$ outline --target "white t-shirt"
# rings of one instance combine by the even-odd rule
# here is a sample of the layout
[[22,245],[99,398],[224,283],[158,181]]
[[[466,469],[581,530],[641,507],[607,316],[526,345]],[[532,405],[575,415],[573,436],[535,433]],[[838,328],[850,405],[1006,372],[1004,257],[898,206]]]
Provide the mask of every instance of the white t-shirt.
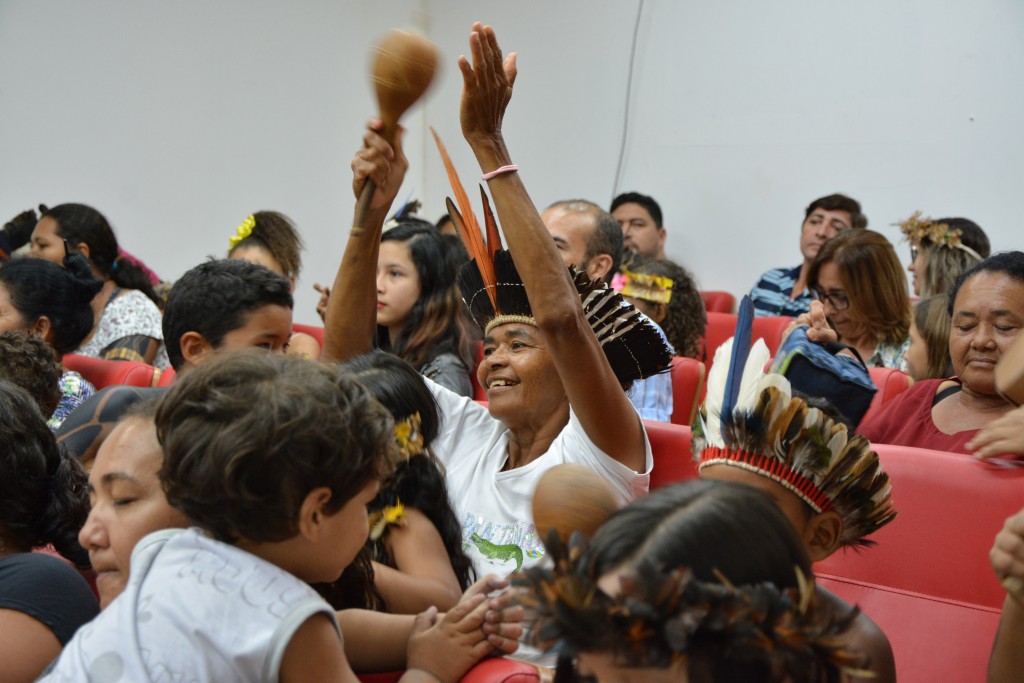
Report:
[[[432,447],[445,467],[447,484],[455,513],[462,527],[463,546],[479,577],[491,572],[502,575],[536,563],[543,556],[544,548],[533,524],[531,506],[534,491],[542,473],[558,464],[573,463],[591,467],[607,481],[621,506],[647,494],[653,461],[650,443],[645,434],[645,471],[638,474],[600,450],[587,435],[575,414],[570,410],[569,422],[554,440],[546,453],[524,466],[502,472],[508,456],[508,429],[479,403],[456,394],[428,380],[428,384],[439,405],[441,420],[440,432]],[[632,419],[641,419],[634,413]]]
[[[98,358],[106,347],[122,338],[137,335],[163,340],[162,325],[162,315],[159,308],[139,290],[125,290],[109,301],[104,309],[91,337],[73,353]],[[170,365],[162,343],[152,364],[165,370]]]
[[158,531],[143,538],[134,549],[131,560],[131,577],[124,591],[96,619],[81,628],[65,648],[54,669],[42,681],[108,683],[122,681],[162,683],[166,682],[277,681],[285,649],[299,627],[314,614],[325,613],[337,627],[335,611],[305,583],[282,569],[254,555],[207,537],[199,529]]

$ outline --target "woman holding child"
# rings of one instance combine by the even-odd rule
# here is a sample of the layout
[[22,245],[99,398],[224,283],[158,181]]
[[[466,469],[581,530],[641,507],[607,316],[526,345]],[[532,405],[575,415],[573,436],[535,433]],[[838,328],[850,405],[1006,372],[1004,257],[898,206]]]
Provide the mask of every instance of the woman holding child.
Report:
[[[542,556],[543,547],[531,523],[530,500],[537,481],[547,469],[563,462],[577,462],[593,468],[606,478],[622,504],[646,493],[653,456],[641,420],[623,390],[634,380],[668,369],[670,354],[656,330],[612,291],[567,271],[514,166],[501,133],[501,123],[516,75],[515,54],[503,60],[492,29],[475,24],[470,39],[473,60],[459,59],[464,82],[461,116],[462,129],[483,170],[506,234],[509,251],[479,253],[460,273],[460,287],[477,323],[484,327],[484,356],[477,375],[488,396],[488,408],[431,384],[443,418],[435,450],[444,464],[457,513],[478,574],[514,571]],[[392,146],[380,135],[381,123],[375,120],[364,137],[364,147],[353,162],[355,192],[358,196],[368,178],[377,186],[366,221],[352,229],[328,308],[324,358],[346,359],[370,350],[374,330],[376,298],[372,285],[382,225],[407,169],[400,132]],[[616,319],[614,330],[593,328],[590,323],[602,314]],[[620,335],[602,345],[599,336],[612,331]]]

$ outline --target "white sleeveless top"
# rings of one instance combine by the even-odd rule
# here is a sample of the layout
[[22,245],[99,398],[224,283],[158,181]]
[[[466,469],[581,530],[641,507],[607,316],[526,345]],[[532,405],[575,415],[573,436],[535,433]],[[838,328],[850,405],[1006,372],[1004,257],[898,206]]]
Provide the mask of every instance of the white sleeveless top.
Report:
[[134,683],[248,681],[277,682],[285,649],[298,628],[314,614],[325,613],[338,628],[334,610],[311,587],[289,573],[256,556],[210,538],[197,529],[157,531],[140,540],[131,556],[131,577],[126,588],[96,619],[81,628],[64,649],[59,661],[43,681],[89,681],[93,683]]

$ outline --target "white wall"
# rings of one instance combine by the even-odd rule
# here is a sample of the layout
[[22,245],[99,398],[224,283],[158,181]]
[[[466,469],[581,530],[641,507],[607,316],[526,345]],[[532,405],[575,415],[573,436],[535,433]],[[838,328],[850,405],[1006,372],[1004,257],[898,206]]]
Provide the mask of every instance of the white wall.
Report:
[[84,201],[107,213],[124,245],[171,279],[208,254],[222,254],[236,225],[253,209],[276,208],[294,217],[308,243],[295,320],[314,321],[312,282],[332,279],[352,210],[349,161],[374,106],[365,70],[372,41],[390,27],[420,26],[439,46],[443,56],[439,83],[405,122],[412,169],[402,191],[423,199],[428,219],[441,214],[448,185],[425,124],[438,128],[469,186],[479,172],[457,130],[460,77],[455,66],[474,18],[492,22],[505,49],[520,51],[520,77],[506,121],[506,139],[538,206],[577,195],[606,204],[617,191],[636,190],[654,195],[663,206],[669,231],[668,253],[694,271],[702,287],[743,293],[764,268],[798,263],[797,235],[804,205],[817,196],[840,190],[861,200],[872,226],[896,241],[899,232],[889,224],[919,209],[933,215],[966,215],[983,225],[997,249],[1022,248],[1016,203],[1024,182],[1024,4],[1016,0],[865,0],[856,4],[831,0],[644,2],[640,22],[622,180],[615,188],[632,32],[639,2],[523,1],[502,4],[447,0],[369,2],[241,0],[138,0],[0,0],[0,217],[7,218],[38,202]]

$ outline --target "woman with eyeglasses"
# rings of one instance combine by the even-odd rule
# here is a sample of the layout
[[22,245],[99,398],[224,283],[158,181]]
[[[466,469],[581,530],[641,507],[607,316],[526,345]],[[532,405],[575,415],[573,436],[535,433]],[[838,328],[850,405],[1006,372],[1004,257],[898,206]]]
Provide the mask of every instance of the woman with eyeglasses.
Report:
[[844,231],[822,246],[810,267],[808,278],[809,286],[816,299],[822,303],[827,320],[838,336],[838,340],[855,348],[868,367],[889,367],[907,371],[904,353],[909,345],[911,313],[907,283],[902,266],[891,243],[881,234],[867,229]]

